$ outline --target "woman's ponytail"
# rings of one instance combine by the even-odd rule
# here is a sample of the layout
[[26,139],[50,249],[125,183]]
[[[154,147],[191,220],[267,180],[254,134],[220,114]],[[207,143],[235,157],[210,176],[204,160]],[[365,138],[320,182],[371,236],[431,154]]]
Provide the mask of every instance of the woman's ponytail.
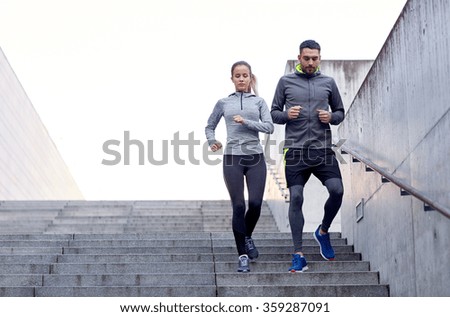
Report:
[[258,90],[257,79],[257,78],[252,72],[251,76],[250,89],[249,93],[250,92],[253,90],[253,93],[257,96],[259,96]]

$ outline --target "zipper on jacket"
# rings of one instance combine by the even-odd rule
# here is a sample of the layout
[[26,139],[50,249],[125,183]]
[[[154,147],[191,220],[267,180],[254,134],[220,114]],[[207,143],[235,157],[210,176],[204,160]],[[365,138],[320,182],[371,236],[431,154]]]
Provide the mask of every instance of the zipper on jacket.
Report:
[[243,97],[243,92],[241,92],[240,102],[241,110],[243,110],[243,105],[242,101]]
[[[312,112],[311,106],[309,110],[308,125],[308,140],[311,140],[312,131]],[[311,105],[311,92],[312,88],[314,88],[311,82],[311,78],[308,78],[308,101],[309,105]]]

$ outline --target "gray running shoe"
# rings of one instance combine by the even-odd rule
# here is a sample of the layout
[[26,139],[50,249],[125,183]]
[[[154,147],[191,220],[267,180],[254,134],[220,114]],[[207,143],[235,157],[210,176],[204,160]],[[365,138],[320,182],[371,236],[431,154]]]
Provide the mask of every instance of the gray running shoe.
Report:
[[239,256],[238,269],[237,271],[247,273],[245,272],[250,272],[249,264],[249,260],[248,256],[244,254],[244,255]]
[[245,237],[245,249],[248,255],[248,257],[252,260],[258,258],[259,254],[259,253],[256,247],[252,238],[250,237]]

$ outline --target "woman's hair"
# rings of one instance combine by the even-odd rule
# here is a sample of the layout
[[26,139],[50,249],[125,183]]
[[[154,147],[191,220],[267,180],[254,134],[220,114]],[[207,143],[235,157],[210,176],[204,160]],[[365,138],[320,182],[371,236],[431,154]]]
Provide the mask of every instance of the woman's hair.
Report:
[[236,67],[239,66],[245,66],[249,69],[250,73],[251,80],[249,90],[249,94],[253,89],[254,94],[258,96],[257,82],[257,78],[256,77],[252,72],[252,70],[250,64],[245,61],[238,61],[233,64],[231,68],[231,74],[233,77],[233,72]]

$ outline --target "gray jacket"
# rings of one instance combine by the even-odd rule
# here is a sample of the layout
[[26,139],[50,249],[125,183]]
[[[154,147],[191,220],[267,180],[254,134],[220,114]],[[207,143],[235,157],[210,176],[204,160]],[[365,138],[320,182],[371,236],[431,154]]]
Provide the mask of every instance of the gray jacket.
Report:
[[[305,74],[296,70],[294,73],[283,76],[279,81],[274,96],[271,111],[273,122],[279,124],[286,124],[285,129],[285,148],[331,148],[332,144],[332,139],[330,125],[320,122],[317,112],[320,109],[329,111],[330,107],[332,114],[330,124],[337,125],[343,121],[344,117],[344,106],[338,89],[334,79],[324,75],[319,71],[312,75]],[[302,109],[298,118],[290,120],[288,118],[287,109],[297,105],[301,105]]]
[[[215,138],[215,129],[222,117],[224,117],[227,131],[227,143],[225,149],[224,154],[241,155],[246,155],[263,153],[263,149],[260,142],[259,136],[259,132],[268,133],[273,133],[274,128],[268,106],[264,100],[250,93],[235,92],[227,97],[219,100],[216,104],[208,120],[205,130],[206,137],[210,146],[217,142]],[[244,119],[244,124],[235,123],[233,119],[234,115],[241,115]]]

